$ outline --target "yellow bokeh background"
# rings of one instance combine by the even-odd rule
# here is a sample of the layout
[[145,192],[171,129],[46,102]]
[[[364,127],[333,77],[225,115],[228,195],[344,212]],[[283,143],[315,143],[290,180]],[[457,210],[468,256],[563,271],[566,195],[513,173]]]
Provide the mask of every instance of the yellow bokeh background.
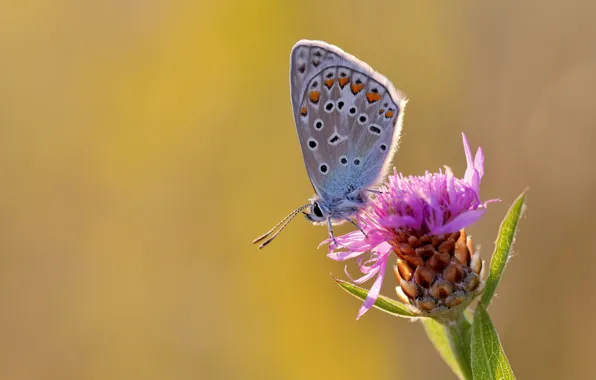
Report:
[[[326,40],[361,58],[388,77],[409,99],[402,143],[393,163],[405,174],[418,174],[448,165],[460,176],[466,167],[459,132],[465,131],[473,147],[482,146],[487,159],[482,198],[502,198],[471,231],[488,259],[500,220],[510,203],[525,186],[531,186],[528,211],[522,222],[512,259],[490,311],[512,365],[519,379],[593,379],[593,339],[596,335],[595,256],[590,250],[596,183],[596,44],[595,3],[590,1],[448,1],[301,1],[53,1],[6,2],[0,16],[0,379],[455,379],[427,340],[421,326],[374,311],[355,321],[360,303],[339,289],[328,273],[343,276],[343,265],[329,260],[317,246],[327,231],[298,219],[269,247],[261,252],[249,242],[312,195],[294,129],[289,97],[288,70],[290,48],[301,38]],[[392,296],[392,277],[388,277],[383,292]]]

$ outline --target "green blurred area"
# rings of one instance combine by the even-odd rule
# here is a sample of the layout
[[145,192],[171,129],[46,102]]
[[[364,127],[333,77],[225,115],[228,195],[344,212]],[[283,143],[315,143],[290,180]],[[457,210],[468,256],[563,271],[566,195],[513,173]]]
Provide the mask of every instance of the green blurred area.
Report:
[[[401,147],[393,163],[405,174],[418,174],[448,165],[461,176],[466,165],[459,133],[465,131],[473,147],[482,145],[487,159],[483,198],[502,198],[471,231],[487,259],[506,207],[525,186],[531,186],[527,216],[522,221],[514,256],[490,310],[512,365],[519,379],[587,379],[593,376],[591,339],[596,336],[593,270],[596,260],[585,237],[594,229],[595,153],[596,26],[593,21],[596,3],[588,1],[410,2],[313,1],[299,2],[66,1],[6,2],[0,17],[0,379],[454,379],[426,339],[422,327],[372,311],[356,323],[359,302],[337,288],[328,273],[343,276],[343,265],[330,261],[316,245],[326,237],[326,229],[295,220],[271,246],[260,252],[249,242],[312,195],[294,129],[288,90],[289,51],[299,38],[326,40],[361,58],[392,80],[409,98]],[[394,283],[388,275],[383,294],[392,295]]]

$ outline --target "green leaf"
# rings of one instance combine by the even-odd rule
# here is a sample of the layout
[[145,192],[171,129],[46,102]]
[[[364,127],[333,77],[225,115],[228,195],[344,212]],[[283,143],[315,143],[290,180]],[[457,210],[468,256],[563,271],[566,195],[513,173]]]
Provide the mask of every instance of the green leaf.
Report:
[[511,248],[514,241],[515,235],[518,225],[519,220],[525,209],[525,202],[527,190],[525,190],[515,201],[511,206],[501,224],[495,245],[495,249],[492,255],[489,275],[486,281],[486,286],[482,298],[482,304],[487,308],[491,301],[511,253]]
[[[406,307],[408,306],[384,296],[380,295],[375,302],[374,307],[395,316],[407,318],[412,318],[417,317]],[[368,291],[367,289],[361,288],[348,282],[334,278],[337,284],[349,293],[359,299],[364,301],[367,297]]]
[[502,380],[515,379],[514,375],[507,358],[502,348],[495,328],[485,307],[480,303],[475,310],[471,343],[471,356],[473,379],[476,380]]
[[437,320],[430,318],[426,318],[422,320],[427,335],[443,359],[460,380],[473,380],[470,359],[470,344],[471,324],[464,315],[460,315],[459,320],[455,321],[451,324],[443,323]]

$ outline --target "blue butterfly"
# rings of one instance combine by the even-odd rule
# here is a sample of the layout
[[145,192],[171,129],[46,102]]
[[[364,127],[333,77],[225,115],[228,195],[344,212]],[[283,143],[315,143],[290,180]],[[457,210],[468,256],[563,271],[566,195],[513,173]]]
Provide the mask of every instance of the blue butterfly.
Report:
[[269,231],[252,242],[256,243],[266,240],[260,245],[260,249],[271,242],[298,213],[303,212],[308,220],[316,224],[327,224],[330,236],[334,240],[332,225],[349,222],[358,227],[351,219],[368,201],[368,192],[376,192],[372,188],[382,182],[399,142],[404,110],[407,101],[404,95],[395,89],[386,77],[374,71],[370,66],[335,46],[319,41],[300,40],[292,49],[290,60],[290,84],[292,105],[295,123],[307,172],[316,194],[308,203],[293,211]]

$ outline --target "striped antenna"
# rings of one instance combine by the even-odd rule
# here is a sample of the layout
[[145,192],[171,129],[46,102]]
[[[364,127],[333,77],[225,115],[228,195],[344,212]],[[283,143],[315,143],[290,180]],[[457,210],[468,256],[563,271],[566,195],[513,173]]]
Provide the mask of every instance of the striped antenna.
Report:
[[259,246],[259,250],[263,248],[276,238],[279,233],[283,230],[292,219],[304,209],[312,205],[309,203],[298,208],[293,211],[284,218],[277,224],[267,232],[254,240],[252,243],[255,244],[260,242],[268,237],[272,233],[277,229],[277,231],[270,237]]

